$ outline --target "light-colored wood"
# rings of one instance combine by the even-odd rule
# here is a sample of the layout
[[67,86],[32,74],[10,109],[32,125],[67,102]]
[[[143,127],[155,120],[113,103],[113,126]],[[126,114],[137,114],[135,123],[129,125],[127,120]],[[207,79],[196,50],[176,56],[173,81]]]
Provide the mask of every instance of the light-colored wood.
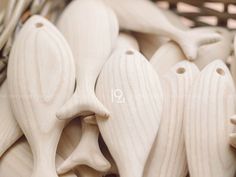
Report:
[[10,105],[10,101],[8,95],[7,82],[6,80],[0,88],[0,114],[1,112],[0,121],[0,141],[0,158],[4,152],[14,143],[16,142],[16,140],[20,138],[23,134],[23,133],[20,128],[13,115]]
[[[214,44],[205,45],[200,47],[198,53],[197,59],[193,62],[197,65],[199,69],[201,69],[209,63],[214,60],[220,59],[224,61],[225,63],[228,56],[229,56],[231,47],[230,48],[231,43],[231,39],[230,34],[227,30],[219,27],[200,27],[202,28],[198,28],[191,30],[193,31],[197,31],[203,33],[204,31],[211,32],[217,32],[221,34],[222,36],[222,40]],[[180,47],[174,42],[168,42],[159,48],[155,53],[150,60],[150,61],[155,68],[157,68],[156,71],[160,74],[164,74],[171,67],[180,61],[186,59]]]
[[121,28],[139,32],[156,34],[166,36],[171,39],[177,42],[181,47],[185,54],[188,59],[192,60],[196,59],[199,46],[206,44],[217,42],[221,39],[220,35],[216,33],[202,33],[191,31],[182,30],[176,27],[169,22],[165,16],[154,3],[144,0],[103,0],[116,12]]
[[217,60],[212,62],[205,67],[194,82],[187,99],[185,110],[185,140],[190,177],[233,177],[236,169],[236,161],[235,154],[231,148],[229,142],[229,133],[232,132],[233,127],[230,123],[229,117],[235,113],[235,99],[234,101],[235,90],[232,78],[226,65],[221,60]]
[[111,165],[103,155],[99,147],[98,140],[99,135],[99,131],[97,125],[88,124],[86,123],[82,120],[82,136],[80,141],[78,145],[69,157],[61,164],[57,170],[58,174],[62,174],[69,171],[77,166],[81,165],[85,165],[90,167],[98,171],[106,172],[110,169]]
[[183,61],[178,63],[169,70],[166,74],[161,77],[164,99],[164,103],[162,117],[157,137],[153,146],[146,165],[143,177],[151,177],[155,176],[162,177],[186,177],[188,170],[187,166],[187,162],[186,151],[184,143],[184,113],[186,101],[186,98],[190,89],[195,78],[199,73],[198,68],[194,64],[187,61]]
[[[16,142],[4,155],[1,159],[0,162],[0,176],[5,177],[30,177],[31,174],[33,169],[33,156],[30,148],[28,143],[25,138],[22,138]],[[76,177],[76,175],[71,172],[68,173],[63,175],[60,175],[60,177]],[[56,160],[57,164],[59,164],[64,160],[59,156],[57,155]]]
[[133,33],[139,44],[141,53],[149,60],[151,59],[151,58],[160,47],[169,41],[169,38],[167,37],[165,37],[154,34],[140,33],[135,32]]
[[233,38],[233,48],[232,46],[233,49],[231,59],[232,61],[230,63],[230,69],[232,76],[234,80],[235,86],[236,84],[236,35],[234,35]]
[[178,45],[174,42],[169,42],[165,44],[158,49],[150,60],[150,62],[155,69],[158,74],[162,75],[169,71],[169,69],[179,62],[185,59],[185,57],[182,51]]
[[161,84],[158,76],[147,60],[138,52],[131,48],[123,49],[118,48],[113,53],[105,65],[98,79],[96,89],[96,94],[101,101],[110,111],[111,115],[108,119],[103,119],[97,116],[97,120],[101,134],[109,150],[117,165],[121,177],[141,177],[143,173],[143,169],[157,133],[161,116],[163,99]]
[[232,40],[232,38],[229,31],[227,29],[219,27],[201,27],[193,29],[193,31],[201,33],[211,32],[215,32],[219,33],[222,37],[221,41],[220,41],[216,43],[203,46],[200,47],[198,53],[197,60],[194,61],[194,63],[200,68],[198,69],[202,69],[208,64],[214,60],[220,59],[221,60],[225,62],[228,58],[230,54],[231,50]]
[[56,118],[56,112],[70,97],[73,93],[75,82],[75,75],[73,57],[68,44],[58,30],[47,20],[39,16],[32,16],[25,24],[17,36],[13,46],[9,60],[8,71],[8,83],[9,93],[11,96],[11,104],[14,114],[30,145],[34,156],[34,168],[32,177],[37,177],[41,176],[48,177],[57,177],[55,166],[55,160],[56,150],[61,133],[65,125],[66,121],[61,121]]
[[130,34],[124,33],[120,33],[117,39],[116,45],[115,48],[131,48],[139,51],[139,45],[137,41],[134,36],[133,36]]
[[94,92],[95,83],[102,67],[108,58],[109,56],[118,34],[118,25],[116,17],[112,10],[107,7],[101,0],[77,0],[71,2],[65,10],[59,20],[58,24],[59,30],[63,33],[70,45],[75,58],[77,83],[76,91],[72,97],[61,109],[57,114],[59,119],[63,119],[75,117],[82,114],[85,115],[95,113],[103,117],[109,117],[109,112],[100,102],[97,98]]
[[[69,124],[64,130],[61,137],[60,142],[59,142],[57,151],[59,155],[65,159],[67,159],[75,149],[77,146],[81,138],[82,130],[80,119],[74,119],[74,120],[69,123]],[[118,171],[114,162],[108,150],[105,146],[103,142],[99,145],[101,146],[101,150],[104,155],[109,161],[111,165],[111,168],[106,172],[100,172],[93,169],[84,165],[75,167],[75,172],[79,173],[80,176],[89,177],[94,177],[103,176],[109,174],[118,174]]]

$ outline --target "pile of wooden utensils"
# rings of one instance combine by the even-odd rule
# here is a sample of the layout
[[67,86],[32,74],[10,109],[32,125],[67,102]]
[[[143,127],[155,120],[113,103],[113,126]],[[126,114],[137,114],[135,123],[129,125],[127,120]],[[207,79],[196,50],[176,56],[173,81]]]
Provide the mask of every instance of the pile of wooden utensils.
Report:
[[160,9],[153,3],[147,0],[75,0],[71,2],[64,0],[0,0],[0,48],[1,52],[0,67],[0,97],[0,177],[100,177],[110,175],[125,177],[198,177],[233,177],[236,171],[236,155],[233,147],[236,147],[236,135],[234,131],[236,123],[235,108],[236,104],[235,100],[236,60],[233,56],[233,33],[224,28],[214,27],[189,28],[182,23],[178,16],[169,11]]

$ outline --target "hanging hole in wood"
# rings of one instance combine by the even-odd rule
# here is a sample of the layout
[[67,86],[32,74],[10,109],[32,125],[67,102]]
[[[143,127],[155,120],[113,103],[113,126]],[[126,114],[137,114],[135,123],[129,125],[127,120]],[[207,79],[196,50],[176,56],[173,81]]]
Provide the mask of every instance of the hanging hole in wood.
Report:
[[129,55],[133,55],[135,53],[133,51],[129,50],[125,52],[127,53],[125,54]]
[[186,72],[185,68],[181,67],[176,70],[176,71],[178,74],[182,74]]
[[43,27],[43,23],[39,22],[34,25],[38,28],[39,28]]
[[224,76],[225,74],[224,70],[221,68],[217,68],[216,72],[220,75]]

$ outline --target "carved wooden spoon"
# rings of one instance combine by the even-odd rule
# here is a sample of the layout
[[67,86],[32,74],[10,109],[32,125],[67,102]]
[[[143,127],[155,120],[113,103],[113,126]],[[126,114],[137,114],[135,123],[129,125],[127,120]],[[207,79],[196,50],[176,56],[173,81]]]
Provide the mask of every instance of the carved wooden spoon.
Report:
[[56,111],[69,99],[73,92],[75,81],[75,74],[72,54],[66,41],[57,29],[47,20],[39,16],[33,16],[27,21],[18,35],[10,55],[8,70],[8,83],[9,93],[11,96],[11,103],[14,114],[30,145],[34,156],[34,168],[32,177],[44,176],[45,177],[57,177],[55,166],[55,158],[57,145],[63,128],[65,124],[65,121],[59,121],[56,117]]
[[118,25],[116,17],[112,11],[100,0],[77,0],[71,2],[65,10],[59,20],[58,27],[68,41],[74,55],[76,67],[77,84],[75,92],[71,99],[58,111],[57,116],[60,119],[65,119],[75,117],[79,115],[86,115],[95,113],[103,117],[108,117],[110,112],[103,106],[97,98],[94,92],[95,83],[102,67],[108,58],[109,56],[118,34]]
[[150,151],[158,130],[162,111],[163,102],[161,85],[158,76],[147,60],[138,52],[131,48],[117,48],[106,63],[98,79],[96,89],[96,94],[103,104],[110,110],[111,114],[110,119],[103,119],[97,116],[97,121],[101,134],[117,165],[121,177],[141,177],[146,160]]

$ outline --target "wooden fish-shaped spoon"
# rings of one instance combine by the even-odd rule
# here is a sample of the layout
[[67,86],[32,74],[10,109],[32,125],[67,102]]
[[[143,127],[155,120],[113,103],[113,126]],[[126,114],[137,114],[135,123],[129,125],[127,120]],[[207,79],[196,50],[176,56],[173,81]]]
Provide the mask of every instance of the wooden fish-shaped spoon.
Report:
[[161,79],[163,88],[164,102],[162,117],[157,137],[153,146],[147,162],[143,176],[146,177],[158,176],[159,177],[186,177],[188,172],[187,163],[186,151],[184,141],[184,114],[186,99],[193,82],[195,78],[199,73],[198,68],[194,64],[187,61],[183,61],[178,63],[169,70],[166,74],[162,75]]
[[58,120],[56,116],[56,112],[70,97],[73,93],[75,82],[75,75],[73,57],[68,44],[58,30],[47,20],[39,16],[33,16],[25,23],[22,29],[17,36],[10,55],[8,67],[8,85],[12,109],[16,118],[28,141],[32,150],[34,158],[34,168],[32,177],[37,177],[41,176],[48,177],[57,177],[55,163],[56,150],[60,136],[66,122]]
[[221,39],[220,35],[216,33],[203,33],[195,32],[190,30],[186,31],[178,28],[170,22],[155,4],[149,1],[143,0],[102,0],[113,9],[117,15],[120,27],[129,30],[146,33],[150,33],[165,36],[173,40],[179,44],[185,55],[187,59],[193,60],[197,58],[198,47],[203,45],[217,42]]
[[112,10],[108,7],[100,0],[75,0],[70,3],[61,16],[58,23],[58,27],[67,40],[72,50],[74,56],[76,67],[76,74],[77,86],[74,94],[68,102],[58,111],[57,116],[60,119],[72,118],[81,115],[87,115],[95,113],[103,117],[109,117],[109,112],[100,102],[97,98],[94,92],[96,80],[104,64],[108,58],[113,47],[118,33],[118,23],[115,15]]
[[97,122],[102,136],[109,150],[117,165],[119,173],[121,177],[142,177],[144,166],[145,164],[158,130],[162,111],[163,98],[161,84],[158,76],[147,60],[138,52],[131,48],[117,48],[110,57],[104,66],[102,71],[98,79],[96,89],[96,94],[101,101],[110,111],[111,115],[108,120],[97,117]]
[[217,60],[212,62],[206,66],[195,80],[188,96],[185,106],[185,132],[184,130],[189,171],[191,177],[233,177],[236,169],[236,157],[234,152],[229,143],[229,133],[232,132],[233,127],[230,123],[229,117],[235,113],[235,90],[233,80],[227,67],[221,60]]
[[23,134],[17,122],[16,121],[11,109],[10,104],[9,96],[8,93],[7,82],[6,80],[0,88],[0,110],[1,114],[0,119],[1,120],[0,127],[0,151],[0,158],[4,152],[20,138]]
[[[28,177],[31,175],[33,168],[33,156],[30,148],[28,143],[26,139],[22,137],[22,138],[17,141],[4,155],[1,159],[0,162],[0,176],[11,177]],[[76,177],[76,175],[71,172],[68,173],[63,175],[60,175],[60,177]],[[58,154],[56,157],[56,164],[60,164],[63,160]]]

